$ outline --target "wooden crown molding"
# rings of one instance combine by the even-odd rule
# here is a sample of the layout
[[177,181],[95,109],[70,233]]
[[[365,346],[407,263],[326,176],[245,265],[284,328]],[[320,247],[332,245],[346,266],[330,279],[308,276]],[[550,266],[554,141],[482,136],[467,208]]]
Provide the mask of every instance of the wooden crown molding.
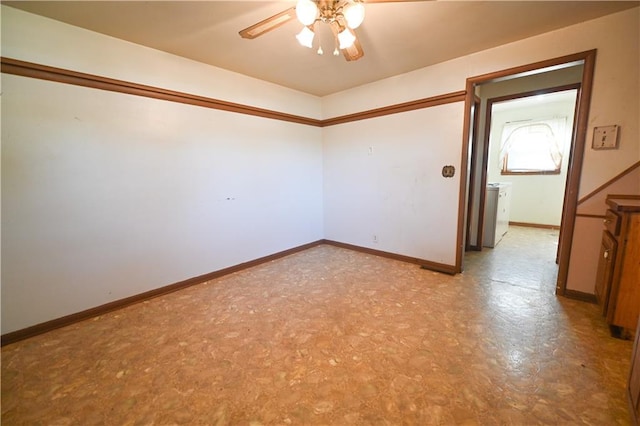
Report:
[[319,127],[324,127],[388,115],[450,103],[465,101],[465,90],[389,106],[322,120],[295,115],[191,94],[94,75],[5,57],[0,57],[1,73],[3,73],[86,87],[174,102],[243,114]]
[[320,120],[229,102],[216,99],[139,84],[85,73],[2,57],[0,62],[1,66],[1,72],[21,76],[75,85],[85,87],[110,91],[186,104],[208,108],[291,122],[314,126],[321,126]]
[[465,101],[466,91],[459,91],[446,94],[407,102],[379,108],[322,120],[322,127],[330,126],[377,117],[404,112],[431,107],[451,103]]
[[[465,97],[464,91],[432,97],[323,120],[314,119],[215,99],[176,91],[59,68],[4,57],[0,57],[0,71],[3,73],[55,82],[185,104],[313,126],[324,127],[440,105],[448,103],[464,101]],[[2,346],[59,328],[145,300],[166,294],[281,257],[324,243],[346,248],[356,249],[367,253],[422,265],[422,267],[446,273],[453,274],[455,270],[449,265],[444,265],[410,257],[362,248],[332,241],[321,240],[268,256],[146,292],[73,314],[2,335],[1,342]]]

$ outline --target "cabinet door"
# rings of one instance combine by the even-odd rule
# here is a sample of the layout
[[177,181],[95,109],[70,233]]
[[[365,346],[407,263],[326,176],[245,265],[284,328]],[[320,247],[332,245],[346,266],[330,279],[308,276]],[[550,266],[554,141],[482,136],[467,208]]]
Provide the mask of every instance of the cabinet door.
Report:
[[[640,347],[639,343],[640,333],[636,333],[632,354],[631,365],[627,389],[629,402],[632,410],[631,415],[634,425],[638,425],[638,422],[640,411]],[[640,322],[638,328],[640,330]]]
[[613,277],[615,259],[617,247],[617,243],[613,236],[608,231],[604,231],[602,237],[597,273],[595,292],[596,297],[601,308],[603,315],[607,315],[608,309],[611,284]]
[[497,213],[496,238],[499,239],[503,236],[508,232],[509,225],[510,207],[510,186],[505,186],[500,188],[498,196],[498,200]]
[[609,307],[614,306],[614,311],[609,323],[626,329],[633,335],[640,313],[640,213],[624,213],[618,243],[610,300],[615,297],[614,305],[609,301]]

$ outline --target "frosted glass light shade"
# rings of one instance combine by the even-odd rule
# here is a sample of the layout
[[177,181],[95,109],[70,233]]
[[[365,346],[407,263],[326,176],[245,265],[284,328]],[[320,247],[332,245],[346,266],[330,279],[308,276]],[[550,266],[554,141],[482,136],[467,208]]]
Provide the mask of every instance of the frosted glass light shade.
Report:
[[315,21],[318,11],[317,5],[313,1],[309,0],[298,0],[296,7],[296,15],[299,21],[305,26],[310,25]]
[[344,16],[348,27],[354,29],[360,26],[364,20],[365,12],[364,5],[361,3],[350,2],[345,6],[344,11]]
[[312,48],[312,45],[315,33],[307,27],[305,26],[296,36],[297,39],[299,43],[303,46],[310,48]]
[[338,34],[338,38],[339,44],[340,49],[345,49],[351,47],[354,43],[356,38],[349,28],[345,28],[343,31]]

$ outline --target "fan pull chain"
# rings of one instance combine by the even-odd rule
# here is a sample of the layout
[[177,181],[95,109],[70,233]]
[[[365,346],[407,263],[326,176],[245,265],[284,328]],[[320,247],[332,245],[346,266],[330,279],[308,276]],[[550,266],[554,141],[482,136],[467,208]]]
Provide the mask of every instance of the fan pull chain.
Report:
[[[318,44],[319,46],[317,52],[318,55],[323,55],[323,50],[321,44],[320,38],[318,38]],[[318,21],[314,22],[314,32],[318,27],[317,22]]]

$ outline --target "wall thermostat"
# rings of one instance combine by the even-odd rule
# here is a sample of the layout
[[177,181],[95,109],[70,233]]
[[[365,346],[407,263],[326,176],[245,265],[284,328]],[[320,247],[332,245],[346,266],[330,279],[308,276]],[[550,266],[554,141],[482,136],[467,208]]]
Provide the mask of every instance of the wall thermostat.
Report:
[[595,127],[594,130],[592,145],[592,149],[616,149],[618,146],[618,133],[619,125],[611,125],[609,126],[605,126]]

